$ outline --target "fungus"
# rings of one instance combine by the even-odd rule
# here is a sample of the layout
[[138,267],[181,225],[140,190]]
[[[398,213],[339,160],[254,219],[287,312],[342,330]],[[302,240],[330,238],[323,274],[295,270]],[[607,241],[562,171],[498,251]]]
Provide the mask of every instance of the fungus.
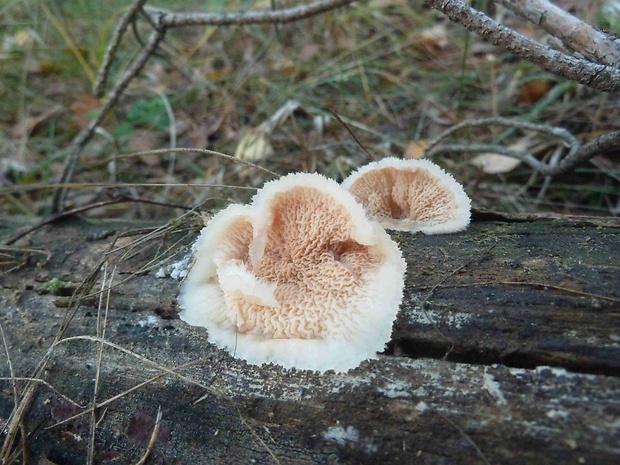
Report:
[[363,360],[376,358],[376,352],[383,350],[391,335],[391,329],[402,298],[406,265],[399,248],[379,224],[368,219],[362,206],[335,182],[317,174],[291,174],[267,183],[255,196],[251,205],[232,205],[214,216],[202,232],[195,246],[195,261],[180,291],[181,319],[190,324],[207,328],[210,341],[252,364],[275,363],[286,367],[322,371],[330,370],[344,371],[358,366]]
[[438,166],[427,160],[405,160],[389,157],[377,162],[373,162],[360,168],[343,181],[342,187],[349,191],[366,209],[369,215],[387,229],[415,232],[419,231],[425,234],[437,234],[457,232],[466,229],[470,220],[470,200],[463,188],[453,177]]

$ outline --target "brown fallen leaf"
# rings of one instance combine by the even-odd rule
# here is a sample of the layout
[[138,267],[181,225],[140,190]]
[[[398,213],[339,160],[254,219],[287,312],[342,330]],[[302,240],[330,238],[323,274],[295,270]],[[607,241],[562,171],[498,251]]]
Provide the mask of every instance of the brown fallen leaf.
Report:
[[[156,132],[147,130],[134,130],[128,145],[131,152],[140,152],[154,149],[159,147],[159,139]],[[155,154],[144,154],[137,157],[141,162],[150,167],[154,167],[160,165],[162,160],[161,155]]]
[[523,84],[519,90],[516,99],[518,105],[530,105],[536,103],[546,95],[553,87],[555,83],[553,81],[546,79],[534,79]]
[[81,93],[71,105],[72,115],[72,120],[81,130],[89,124],[90,120],[89,115],[95,110],[99,109],[102,105],[101,100],[91,94],[85,93]]

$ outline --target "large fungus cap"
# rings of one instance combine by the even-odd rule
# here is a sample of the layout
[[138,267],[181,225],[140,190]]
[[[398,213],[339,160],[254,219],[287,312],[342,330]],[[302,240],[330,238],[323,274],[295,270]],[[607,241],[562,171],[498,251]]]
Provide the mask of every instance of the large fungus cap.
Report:
[[414,232],[420,231],[426,234],[436,234],[457,232],[466,228],[470,221],[470,200],[463,188],[453,177],[438,166],[427,160],[404,160],[391,157],[363,166],[343,181],[342,187],[348,190],[366,209],[369,215],[389,229]]
[[330,370],[345,371],[376,355],[390,338],[392,325],[401,302],[406,264],[399,249],[379,224],[368,219],[362,206],[335,182],[316,174],[293,174],[266,184],[249,206],[233,205],[214,216],[200,236],[195,247],[195,262],[182,287],[180,298],[183,309],[179,317],[190,324],[207,328],[212,342],[236,356],[254,364],[272,362],[288,367],[322,371]]

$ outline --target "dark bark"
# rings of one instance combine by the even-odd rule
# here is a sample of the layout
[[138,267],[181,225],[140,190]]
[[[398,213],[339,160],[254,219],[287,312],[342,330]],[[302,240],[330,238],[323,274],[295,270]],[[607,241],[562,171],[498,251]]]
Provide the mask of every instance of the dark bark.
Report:
[[[159,405],[163,411],[163,425],[148,463],[258,463],[466,463],[618,463],[617,394],[620,388],[618,317],[620,305],[620,226],[616,220],[588,221],[510,219],[486,215],[495,221],[476,221],[465,233],[443,236],[396,234],[409,264],[405,298],[387,354],[346,374],[317,374],[268,366],[253,368],[208,345],[206,332],[177,320],[177,281],[153,277],[159,266],[137,276],[131,275],[155,258],[177,251],[196,236],[193,227],[177,227],[128,251],[127,247],[110,255],[108,273],[117,265],[107,322],[106,340],[146,357],[151,363],[105,345],[97,398],[99,403],[163,372],[154,363],[182,373],[184,378],[165,373],[158,379],[99,409],[95,443],[96,463],[134,463],[143,455]],[[71,220],[35,232],[11,248],[2,249],[4,267],[19,267],[0,278],[0,315],[15,376],[28,377],[53,342],[65,315],[71,312],[71,294],[104,257],[117,233],[138,226],[122,221],[91,222]],[[24,421],[32,462],[44,457],[54,463],[85,463],[90,414],[50,428],[55,423],[81,411],[42,384],[38,386]],[[41,377],[61,393],[87,406],[91,400],[96,369],[96,341],[72,340],[57,345]],[[96,335],[98,295],[85,297],[63,337]],[[14,401],[10,382],[3,380],[0,395],[0,423],[9,417]],[[0,239],[10,236],[25,223],[5,220]],[[0,376],[10,376],[4,349],[0,358]],[[117,239],[117,248],[145,237],[139,235]],[[423,306],[435,325],[429,323],[420,305],[435,288]],[[20,380],[17,390],[22,394],[27,383]]]

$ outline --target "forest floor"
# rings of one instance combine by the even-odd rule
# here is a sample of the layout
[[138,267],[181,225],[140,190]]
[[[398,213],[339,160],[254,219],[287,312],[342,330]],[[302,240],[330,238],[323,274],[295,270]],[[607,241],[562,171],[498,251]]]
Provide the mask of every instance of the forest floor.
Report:
[[[172,30],[144,71],[138,76],[82,154],[68,196],[68,209],[106,202],[120,196],[144,201],[122,202],[89,211],[90,216],[163,219],[177,217],[185,207],[220,208],[232,201],[246,200],[270,175],[218,157],[197,153],[131,155],[137,151],[182,147],[205,148],[249,160],[280,174],[296,171],[316,171],[339,180],[358,166],[385,155],[419,157],[426,143],[454,124],[470,119],[501,116],[566,128],[582,142],[620,128],[620,97],[597,92],[547,73],[487,43],[420,3],[400,0],[370,0],[291,25],[183,28]],[[90,92],[114,26],[130,2],[83,0],[70,2],[15,0],[0,7],[0,155],[0,214],[35,216],[49,213],[54,189],[76,133],[91,120],[103,103]],[[475,206],[511,213],[542,212],[611,216],[620,214],[620,162],[614,153],[598,156],[572,172],[546,180],[525,165],[497,157],[450,154],[433,159],[464,184]],[[549,159],[556,144],[535,134],[495,127],[462,129],[452,141],[483,143],[530,150],[540,159]],[[112,69],[111,83],[117,80],[149,32],[144,20],[122,43]],[[602,1],[582,2],[563,0],[560,5],[584,20],[596,24]],[[493,13],[522,33],[545,40],[538,28],[499,9]],[[220,11],[224,2],[192,0],[183,4],[183,11]],[[239,0],[226,3],[226,9],[270,8],[272,2]],[[336,111],[368,152],[363,151],[347,129],[330,114]],[[175,2],[164,0],[147,4],[171,8]],[[294,5],[292,1],[277,1],[277,8]],[[268,121],[275,122],[262,133]]]

